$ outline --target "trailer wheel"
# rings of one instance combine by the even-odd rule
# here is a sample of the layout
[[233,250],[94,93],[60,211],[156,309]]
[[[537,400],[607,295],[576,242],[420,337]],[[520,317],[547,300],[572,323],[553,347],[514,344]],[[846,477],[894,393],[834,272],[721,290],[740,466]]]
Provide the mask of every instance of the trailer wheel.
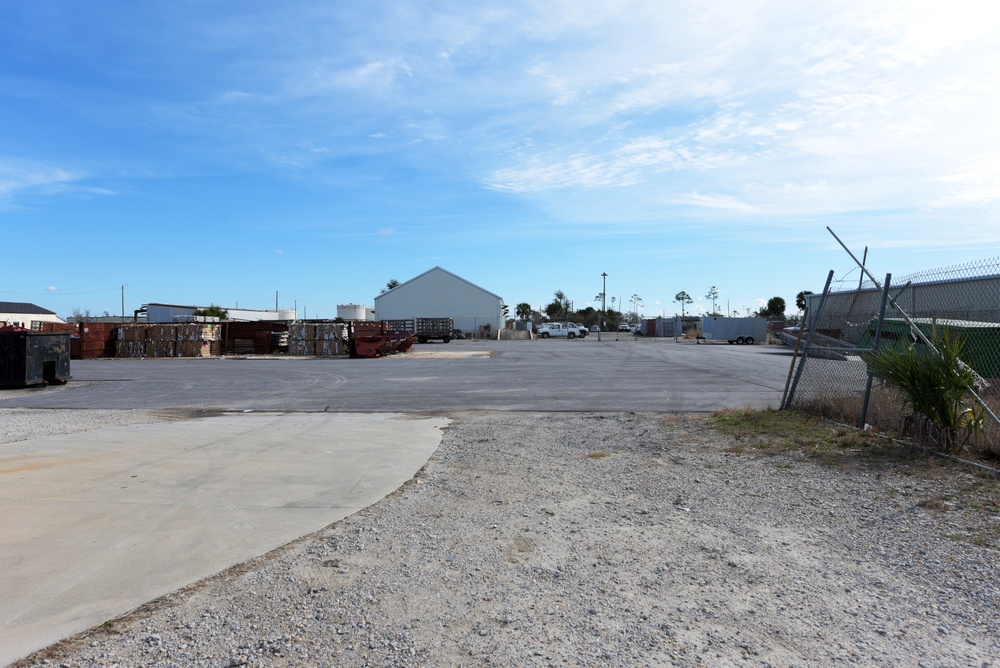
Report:
[[419,336],[418,338],[418,342],[422,344],[428,343],[427,342],[428,340],[426,336]]
[[544,332],[540,334],[541,339],[542,338],[545,339],[549,338],[549,334],[548,332]]
[[754,344],[756,340],[752,337],[747,337],[745,340],[745,344],[750,345]]
[[567,335],[568,339],[572,339],[576,338],[576,334],[572,332],[568,332]]
[[736,340],[736,344],[739,345],[741,345],[745,343],[745,339],[742,337],[738,337]]
[[442,339],[444,343],[448,343],[450,341],[450,337],[448,336],[446,336],[442,338]]

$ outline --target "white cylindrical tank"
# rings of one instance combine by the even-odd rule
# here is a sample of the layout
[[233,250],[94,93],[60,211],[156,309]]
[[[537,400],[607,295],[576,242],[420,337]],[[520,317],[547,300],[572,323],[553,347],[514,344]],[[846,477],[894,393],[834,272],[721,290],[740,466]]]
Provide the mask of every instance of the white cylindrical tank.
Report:
[[373,311],[373,308],[362,305],[354,304],[337,304],[337,317],[343,320],[349,321],[364,320],[372,319],[367,316]]

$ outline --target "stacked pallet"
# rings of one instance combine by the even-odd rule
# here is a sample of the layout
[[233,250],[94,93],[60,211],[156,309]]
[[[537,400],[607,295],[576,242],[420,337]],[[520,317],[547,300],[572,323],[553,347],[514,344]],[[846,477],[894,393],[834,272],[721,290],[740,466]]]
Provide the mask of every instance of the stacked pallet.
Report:
[[146,327],[145,356],[154,358],[165,357],[173,357],[177,356],[176,345],[176,326],[168,324],[151,324]]
[[174,336],[174,356],[181,357],[207,357],[213,355],[213,346],[217,351],[220,338],[220,328],[218,324],[212,323],[187,323],[175,325]]
[[221,326],[217,324],[204,324],[200,326],[200,357],[206,357],[221,355]]
[[176,324],[123,325],[119,328],[116,352],[118,357],[202,357],[212,355],[214,346],[218,350],[219,336],[219,326],[214,324],[192,323]]
[[95,359],[105,357],[113,357],[115,353],[115,345],[119,325],[115,323],[97,323],[87,322],[75,324],[71,323],[47,323],[41,323],[40,331],[47,332],[60,332],[67,331],[71,333],[70,347],[71,353],[71,359]]
[[118,327],[118,333],[116,343],[115,356],[121,358],[140,358],[146,356],[146,325],[122,325]]
[[288,333],[288,351],[290,355],[301,356],[310,356],[331,357],[343,355],[347,352],[346,346],[347,328],[345,324],[331,321],[296,321],[289,324]]
[[221,323],[222,328],[221,341],[221,347],[223,354],[268,354],[274,352],[272,345],[273,334],[287,331],[288,324],[281,322],[268,321],[248,322],[242,322],[226,321]]
[[116,347],[119,326],[114,323],[80,323],[79,330],[81,359],[93,359],[105,357],[115,357]]

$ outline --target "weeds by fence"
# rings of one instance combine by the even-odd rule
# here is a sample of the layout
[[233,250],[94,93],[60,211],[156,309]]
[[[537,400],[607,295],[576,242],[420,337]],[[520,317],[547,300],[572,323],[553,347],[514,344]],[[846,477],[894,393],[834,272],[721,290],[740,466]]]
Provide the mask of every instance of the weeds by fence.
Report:
[[[946,333],[961,340],[961,360],[978,375],[975,394],[967,397],[968,405],[986,415],[1000,413],[1000,258],[918,273],[898,279],[890,275],[878,285],[858,269],[838,277],[831,275],[826,293],[808,296],[808,331],[802,336],[813,338],[797,360],[786,406],[798,408],[832,419],[861,426],[862,421],[883,432],[896,433],[910,426],[912,437],[923,416],[913,417],[896,387],[871,373],[864,353],[874,347],[917,350]],[[1000,458],[1000,427],[989,418],[968,445],[980,455]]]

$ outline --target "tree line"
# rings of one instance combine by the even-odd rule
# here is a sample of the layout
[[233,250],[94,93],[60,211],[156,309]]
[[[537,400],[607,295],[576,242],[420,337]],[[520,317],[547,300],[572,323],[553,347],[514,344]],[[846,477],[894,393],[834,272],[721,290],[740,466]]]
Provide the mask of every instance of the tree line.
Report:
[[[598,324],[601,316],[601,310],[589,306],[583,309],[574,309],[571,301],[563,291],[557,290],[552,301],[539,311],[534,310],[531,305],[525,302],[516,305],[515,314],[520,321],[538,321],[544,319],[555,321],[570,321],[587,326]],[[754,311],[748,309],[746,316],[764,318],[785,318],[787,306],[785,299],[779,296],[774,296],[767,301],[766,305]],[[712,285],[704,297],[712,302],[712,311],[703,315],[714,316],[728,316],[739,317],[744,314],[735,311],[731,314],[719,312],[717,306],[719,295],[717,287]],[[638,319],[637,312],[627,313],[614,309],[614,297],[611,297],[612,307],[607,309],[607,321],[612,322],[631,322]],[[694,303],[694,299],[684,290],[675,295],[674,302],[680,304],[682,317],[687,317],[686,307]],[[799,312],[806,310],[806,296],[814,294],[810,291],[800,291],[796,297],[796,306]],[[633,295],[633,303],[641,304],[641,300],[637,295]],[[604,301],[604,295],[598,294],[594,301]]]

